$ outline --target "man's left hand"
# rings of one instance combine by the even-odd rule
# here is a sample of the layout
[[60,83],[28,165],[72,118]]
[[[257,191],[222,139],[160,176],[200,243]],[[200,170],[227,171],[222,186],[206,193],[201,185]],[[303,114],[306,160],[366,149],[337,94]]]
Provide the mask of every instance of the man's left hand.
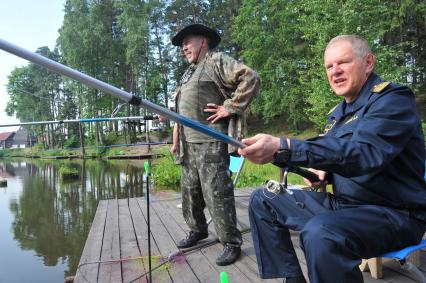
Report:
[[225,108],[223,105],[219,105],[212,103],[208,103],[207,106],[208,107],[204,109],[204,112],[207,112],[214,113],[214,114],[208,117],[207,120],[207,121],[211,121],[209,122],[214,123],[220,119],[225,118],[230,116],[230,114]]

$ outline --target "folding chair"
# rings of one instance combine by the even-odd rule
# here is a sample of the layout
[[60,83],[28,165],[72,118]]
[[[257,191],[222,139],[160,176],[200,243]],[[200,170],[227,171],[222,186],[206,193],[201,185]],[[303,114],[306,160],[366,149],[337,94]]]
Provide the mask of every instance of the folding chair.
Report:
[[[373,278],[378,279],[382,278],[382,258],[390,259],[394,259],[398,261],[402,268],[409,271],[414,274],[417,279],[422,283],[426,283],[426,279],[425,275],[421,272],[417,266],[420,265],[420,251],[426,247],[426,239],[422,239],[417,245],[410,246],[397,251],[394,251],[383,254],[381,257],[368,259],[363,261],[360,266],[361,271],[365,271],[368,267]],[[426,172],[424,177],[426,182]],[[425,164],[426,167],[426,161]]]
[[[233,183],[234,187],[236,186],[238,180],[243,167],[245,161],[244,157],[240,156],[232,156],[231,154],[230,158],[229,171],[232,173],[236,173]],[[207,221],[207,225],[208,225],[212,222],[212,218],[209,218]]]
[[418,279],[420,283],[426,283],[426,278],[424,274],[420,271],[416,265],[420,263],[420,258],[416,259],[412,262],[408,261],[407,258],[410,255],[414,252],[420,251],[421,249],[426,248],[426,241],[424,238],[419,244],[411,246],[405,248],[400,250],[387,253],[381,256],[384,258],[391,258],[397,260],[404,269],[409,271],[413,273]]

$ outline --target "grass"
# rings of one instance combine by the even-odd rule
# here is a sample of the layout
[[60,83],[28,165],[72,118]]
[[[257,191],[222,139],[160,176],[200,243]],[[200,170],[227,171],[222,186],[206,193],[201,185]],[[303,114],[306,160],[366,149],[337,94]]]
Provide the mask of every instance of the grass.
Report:
[[[240,177],[235,187],[243,188],[241,187],[249,187],[260,186],[264,184],[268,180],[274,180],[279,181],[280,177],[280,169],[274,165],[270,164],[259,165],[246,161],[242,169]],[[295,174],[288,174],[288,183],[290,184],[299,185],[304,184],[303,178]]]

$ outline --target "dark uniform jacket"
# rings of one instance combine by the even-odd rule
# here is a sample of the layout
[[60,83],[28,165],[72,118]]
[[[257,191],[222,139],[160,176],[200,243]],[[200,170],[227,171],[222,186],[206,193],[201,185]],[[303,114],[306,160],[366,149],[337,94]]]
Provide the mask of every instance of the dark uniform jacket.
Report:
[[415,218],[426,221],[426,184],[424,180],[425,164],[425,147],[421,124],[416,110],[414,94],[409,88],[395,84],[382,81],[374,72],[368,79],[363,87],[359,96],[353,103],[347,104],[344,100],[329,113],[325,135],[303,141],[297,140],[291,140],[291,148],[292,154],[290,163],[322,170],[332,173],[334,194],[338,200],[348,203],[361,204],[375,204],[407,211]]

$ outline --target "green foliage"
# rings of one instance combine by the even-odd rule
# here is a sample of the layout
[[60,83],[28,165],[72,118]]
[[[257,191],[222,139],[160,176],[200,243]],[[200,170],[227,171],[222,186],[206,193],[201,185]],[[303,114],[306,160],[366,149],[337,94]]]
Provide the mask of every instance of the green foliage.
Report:
[[6,157],[10,157],[13,151],[10,149],[1,149],[0,152],[0,156],[1,158]]
[[[270,164],[259,165],[246,161],[243,168],[239,179],[237,182],[236,187],[240,188],[247,187],[259,187],[263,185],[267,180],[274,180],[278,181],[280,178],[280,169],[274,165]],[[304,185],[303,178],[297,175],[293,174],[289,174],[288,179],[288,183],[294,185]]]
[[124,155],[125,153],[125,151],[123,149],[119,148],[111,148],[107,150],[106,153],[107,156]]
[[38,143],[34,145],[33,148],[34,151],[40,151],[44,150],[44,145],[42,143]]
[[86,155],[96,157],[102,157],[107,154],[107,149],[104,147],[91,147],[87,149],[86,150]]
[[[259,96],[255,98],[250,107],[254,116],[268,122],[280,117],[283,130],[297,132],[312,126],[319,132],[323,129],[326,113],[341,100],[330,90],[323,67],[323,53],[328,40],[339,34],[359,34],[367,39],[377,57],[376,72],[385,79],[411,86],[416,93],[426,90],[426,4],[420,0],[382,1],[378,0],[359,1],[355,0],[341,1],[302,0],[296,1],[271,0],[267,1],[252,0],[240,1],[227,0],[165,1],[158,0],[144,1],[133,0],[125,1],[106,0],[102,1],[70,0],[65,2],[63,24],[59,31],[58,46],[52,50],[46,47],[38,48],[37,53],[74,68],[129,92],[135,93],[163,106],[169,107],[171,95],[187,65],[178,48],[171,46],[170,39],[179,29],[193,21],[204,23],[218,30],[223,39],[217,50],[225,52],[243,61],[260,75],[262,88]],[[15,115],[23,122],[109,116],[118,104],[118,100],[99,91],[58,75],[31,63],[25,66],[14,69],[8,77],[7,91],[10,98],[5,110],[8,115]],[[121,128],[119,122],[109,123],[90,123],[83,126],[87,145],[115,144],[120,129],[124,129],[121,135],[130,141],[142,133],[134,126]],[[64,135],[72,137],[62,144],[67,147],[75,146],[80,135],[78,124],[68,125],[40,125],[28,127],[34,134],[43,137],[44,147],[53,148],[60,146]],[[127,106],[118,111],[117,116],[141,115],[143,111],[137,107]]]
[[80,176],[80,171],[76,168],[71,167],[67,165],[62,165],[59,169],[59,173],[62,179],[63,180],[78,179]]
[[426,122],[424,122],[422,123],[423,135],[424,133],[425,146],[426,148]]
[[353,0],[347,1],[323,1],[317,0],[283,1],[279,0],[265,1],[248,0],[243,2],[238,15],[234,21],[233,32],[235,40],[240,46],[242,58],[260,74],[262,82],[262,92],[253,102],[252,110],[255,114],[268,120],[273,117],[283,115],[292,128],[297,130],[299,122],[307,119],[319,129],[323,128],[325,117],[329,110],[339,101],[331,91],[328,85],[323,66],[323,52],[328,41],[335,36],[341,34],[359,34],[368,40],[377,56],[377,71],[384,79],[410,85],[415,89],[426,89],[426,81],[424,71],[426,58],[425,33],[425,4],[414,0],[405,0],[401,2],[386,2],[375,0],[361,2]]
[[51,150],[43,152],[43,155],[46,156],[64,156],[67,154],[63,151],[59,150]]
[[152,169],[152,175],[155,182],[157,186],[160,186],[172,188],[179,188],[180,181],[181,177],[181,170],[180,166],[176,165],[174,159],[173,155],[168,151],[164,151],[164,157],[159,158],[155,160]]
[[119,136],[114,132],[110,132],[106,134],[103,141],[105,146],[116,144],[119,139]]
[[64,145],[65,148],[76,148],[80,146],[79,142],[80,144],[79,137],[74,135],[65,140]]

